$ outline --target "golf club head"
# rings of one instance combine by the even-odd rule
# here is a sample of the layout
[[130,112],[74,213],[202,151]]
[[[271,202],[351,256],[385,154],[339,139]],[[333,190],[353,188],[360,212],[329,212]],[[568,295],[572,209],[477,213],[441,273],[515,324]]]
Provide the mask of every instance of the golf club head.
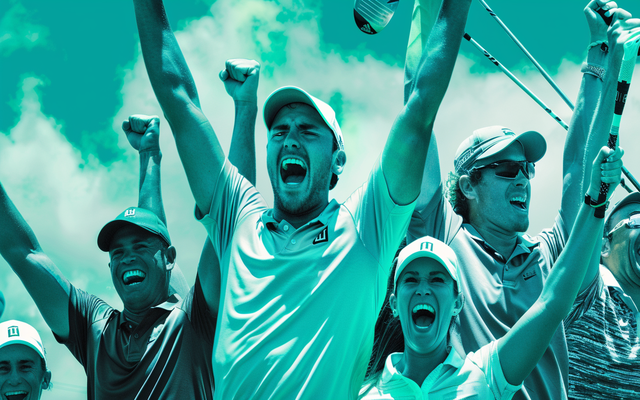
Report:
[[354,19],[359,29],[364,33],[372,35],[381,31],[389,22],[398,6],[399,0],[355,0],[354,9]]

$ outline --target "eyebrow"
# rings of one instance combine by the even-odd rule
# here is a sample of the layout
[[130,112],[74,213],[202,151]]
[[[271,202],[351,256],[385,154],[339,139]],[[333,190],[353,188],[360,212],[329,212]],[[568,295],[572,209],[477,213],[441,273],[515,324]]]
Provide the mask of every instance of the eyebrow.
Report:
[[[304,122],[296,125],[299,129],[304,130],[318,128],[318,125]],[[289,130],[291,126],[290,124],[279,124],[281,125],[272,126],[271,130]]]
[[[431,271],[429,274],[429,276],[440,275],[446,275],[444,272],[440,271]],[[408,274],[415,276],[419,275],[419,273],[415,271],[406,271],[405,274],[410,275]]]

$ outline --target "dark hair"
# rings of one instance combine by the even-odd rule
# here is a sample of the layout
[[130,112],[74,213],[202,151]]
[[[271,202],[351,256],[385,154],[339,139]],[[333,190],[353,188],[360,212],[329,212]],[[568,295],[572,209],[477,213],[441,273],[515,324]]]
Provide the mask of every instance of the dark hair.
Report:
[[[454,211],[463,218],[463,222],[469,223],[469,207],[468,200],[462,192],[459,185],[459,181],[462,175],[460,175],[454,172],[449,172],[447,181],[445,183],[446,188],[445,193]],[[481,181],[482,177],[481,170],[476,169],[472,169],[468,174],[470,181],[473,186],[477,185]]]

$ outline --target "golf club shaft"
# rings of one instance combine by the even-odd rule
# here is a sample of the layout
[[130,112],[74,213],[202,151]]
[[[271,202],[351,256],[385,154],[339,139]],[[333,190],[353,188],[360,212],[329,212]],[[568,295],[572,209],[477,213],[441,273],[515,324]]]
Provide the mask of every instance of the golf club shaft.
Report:
[[562,91],[553,80],[549,75],[521,43],[517,38],[502,21],[488,5],[485,0],[479,0],[482,5],[507,33],[509,36],[524,53],[531,61],[536,67],[543,76],[569,107],[572,111],[574,109],[574,105],[566,95]]
[[[526,93],[539,105],[566,130],[570,127],[558,116],[516,77],[505,67],[475,40],[467,33],[465,33],[464,38],[474,45],[479,50],[495,65],[517,85]],[[640,184],[626,167],[623,166],[623,173],[635,187],[640,192]]]

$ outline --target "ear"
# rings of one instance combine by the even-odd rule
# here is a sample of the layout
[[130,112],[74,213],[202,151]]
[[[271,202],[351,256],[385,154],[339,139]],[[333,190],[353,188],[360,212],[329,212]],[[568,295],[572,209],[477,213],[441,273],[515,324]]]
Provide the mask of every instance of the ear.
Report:
[[338,149],[333,153],[332,164],[332,172],[336,174],[336,175],[340,175],[343,172],[344,166],[346,163],[346,155],[345,151]]
[[169,246],[166,251],[166,255],[167,263],[166,268],[167,266],[167,270],[172,270],[175,264],[175,261],[177,256],[177,252],[174,246]]
[[51,380],[51,371],[47,370],[44,374],[43,379],[41,386],[43,390],[45,390],[49,388]]
[[389,298],[389,304],[391,309],[394,316],[395,317],[397,317],[398,313],[397,312],[397,299],[394,293],[392,293]]
[[459,293],[455,301],[454,306],[454,310],[453,315],[456,316],[461,312],[464,305],[464,295],[461,293]]
[[611,243],[609,238],[608,237],[604,237],[602,241],[601,257],[603,258],[607,258],[609,256],[611,249]]
[[458,184],[461,191],[466,198],[470,200],[472,199],[476,199],[477,195],[475,188],[471,183],[471,178],[467,175],[462,175],[459,179],[459,180]]

